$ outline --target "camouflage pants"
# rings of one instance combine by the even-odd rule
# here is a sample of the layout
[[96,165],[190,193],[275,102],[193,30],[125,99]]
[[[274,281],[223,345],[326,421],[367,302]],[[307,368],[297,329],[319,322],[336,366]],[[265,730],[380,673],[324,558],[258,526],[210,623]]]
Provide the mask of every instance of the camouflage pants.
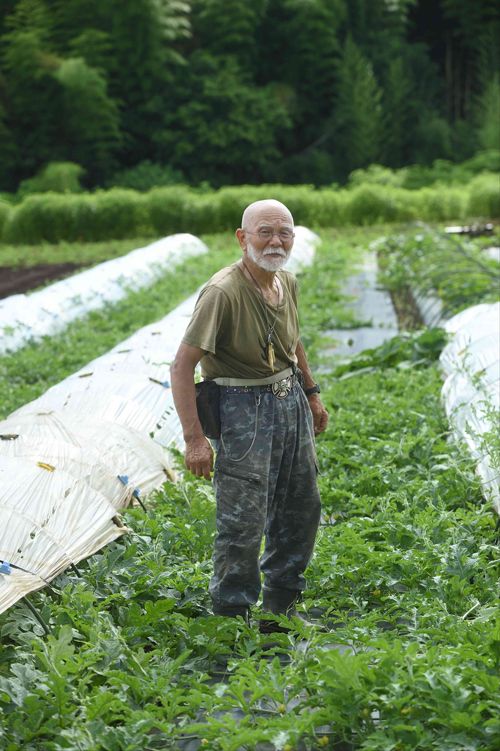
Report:
[[[217,443],[214,479],[217,507],[217,532],[214,549],[214,572],[210,586],[214,613],[242,614],[257,601],[261,588],[261,572],[264,579],[264,592],[268,599],[290,591],[294,595],[305,588],[304,571],[312,555],[320,514],[320,503],[311,411],[303,391],[296,383],[286,398],[280,399],[258,387],[242,389],[221,387],[221,439]],[[261,543],[264,536],[265,546],[261,556]]]

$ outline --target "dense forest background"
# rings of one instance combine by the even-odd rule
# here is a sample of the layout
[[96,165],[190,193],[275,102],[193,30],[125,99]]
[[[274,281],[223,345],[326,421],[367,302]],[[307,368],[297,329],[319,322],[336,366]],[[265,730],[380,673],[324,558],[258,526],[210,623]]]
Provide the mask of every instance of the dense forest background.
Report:
[[351,171],[375,162],[391,167],[447,159],[459,162],[484,149],[500,148],[500,80],[499,71],[500,7],[496,0],[0,0],[0,190],[13,191],[51,162],[74,162],[81,167],[79,178],[87,188],[121,185],[146,189],[152,185],[180,182],[214,185],[273,182],[328,184],[345,181]]

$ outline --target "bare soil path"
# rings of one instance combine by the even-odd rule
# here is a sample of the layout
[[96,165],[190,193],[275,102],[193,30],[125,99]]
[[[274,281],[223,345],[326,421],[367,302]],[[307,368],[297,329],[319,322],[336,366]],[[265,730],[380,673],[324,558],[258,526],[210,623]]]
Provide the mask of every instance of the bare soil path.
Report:
[[83,267],[83,264],[78,264],[66,262],[58,264],[45,264],[28,267],[4,267],[0,268],[0,299],[16,294],[23,293],[42,286],[49,282],[64,278],[70,275]]
[[361,325],[347,329],[331,329],[324,333],[336,341],[334,346],[325,350],[323,354],[330,356],[339,356],[343,357],[357,354],[365,349],[377,347],[387,340],[398,334],[398,317],[388,292],[379,286],[377,280],[377,261],[375,253],[369,251],[366,255],[362,266],[357,273],[347,279],[342,290],[348,299],[347,306],[354,311],[356,318]]

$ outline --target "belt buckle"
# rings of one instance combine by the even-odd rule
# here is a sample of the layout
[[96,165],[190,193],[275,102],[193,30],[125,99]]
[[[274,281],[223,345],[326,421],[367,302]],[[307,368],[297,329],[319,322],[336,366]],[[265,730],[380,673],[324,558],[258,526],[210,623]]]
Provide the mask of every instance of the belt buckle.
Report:
[[288,376],[283,379],[275,382],[271,384],[271,390],[274,396],[279,399],[283,399],[287,397],[292,389],[292,380],[290,376]]

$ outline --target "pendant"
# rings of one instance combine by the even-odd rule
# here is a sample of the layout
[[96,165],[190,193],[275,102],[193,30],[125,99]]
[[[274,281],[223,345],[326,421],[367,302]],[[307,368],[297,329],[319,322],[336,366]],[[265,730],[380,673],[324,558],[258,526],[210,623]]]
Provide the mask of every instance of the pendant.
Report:
[[275,354],[273,344],[271,341],[268,341],[267,346],[267,359],[269,366],[271,369],[274,374],[275,367],[274,369],[275,361]]

